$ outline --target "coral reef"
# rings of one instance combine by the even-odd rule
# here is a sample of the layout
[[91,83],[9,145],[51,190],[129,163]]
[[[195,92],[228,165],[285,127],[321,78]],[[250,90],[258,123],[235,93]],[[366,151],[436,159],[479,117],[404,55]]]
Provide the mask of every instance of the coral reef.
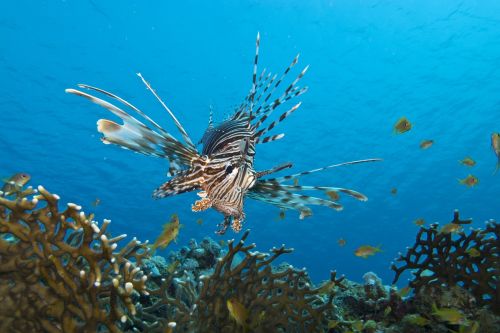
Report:
[[[410,270],[414,276],[409,285],[417,293],[423,288],[429,289],[433,287],[439,287],[444,284],[449,287],[460,286],[469,291],[475,298],[479,305],[489,305],[494,312],[500,314],[500,238],[500,224],[492,221],[487,223],[485,229],[473,229],[467,234],[461,231],[457,234],[439,232],[437,223],[427,227],[421,227],[417,235],[415,244],[407,250],[406,255],[402,255],[396,260],[403,263],[400,267],[393,263],[392,268],[396,272],[393,283],[397,282],[403,272]],[[461,224],[456,222],[460,220],[456,211],[452,223]]]
[[13,201],[0,196],[0,273],[0,332],[122,332],[121,327],[136,311],[132,297],[136,293],[146,294],[145,285],[147,278],[135,264],[140,264],[147,251],[138,241],[133,240],[119,250],[116,244],[126,236],[122,235],[112,238],[107,232],[109,221],[105,220],[101,227],[81,210],[80,206],[69,203],[64,211],[59,211],[59,196],[50,193],[40,186],[38,192],[29,188],[21,193]]
[[[271,254],[254,252],[255,244],[245,245],[244,242],[248,235],[248,230],[236,244],[231,240],[228,244],[228,251],[224,256],[212,261],[213,254],[218,252],[213,241],[206,239],[202,242],[202,247],[183,248],[175,258],[182,255],[184,262],[192,260],[192,256],[196,255],[196,264],[177,274],[183,274],[183,279],[172,274],[161,283],[157,289],[150,289],[151,305],[140,309],[137,317],[142,319],[136,323],[140,330],[159,331],[170,321],[176,321],[176,332],[236,332],[248,330],[255,332],[321,332],[326,325],[328,315],[331,311],[334,293],[330,292],[326,299],[321,296],[322,288],[314,288],[305,270],[300,270],[288,265],[282,265],[277,269],[272,267],[272,263],[282,255],[293,251],[284,247],[271,249]],[[231,318],[226,302],[230,299],[236,299],[244,308],[246,321],[241,325]],[[193,272],[202,267],[209,270],[213,262],[212,274],[208,275],[203,274],[193,279]],[[340,284],[343,278],[336,279],[336,273],[331,273],[331,289]],[[201,248],[211,248],[213,251],[205,251],[203,256],[197,254]],[[209,264],[203,267],[204,262]]]
[[[100,227],[91,214],[87,216],[79,206],[70,203],[64,210],[59,210],[59,197],[39,187],[38,192],[29,188],[21,192],[12,200],[0,196],[0,332],[144,332],[153,333],[192,332],[196,333],[215,332],[324,332],[335,333],[358,332],[369,333],[386,332],[431,333],[468,332],[495,333],[500,325],[500,317],[492,312],[499,310],[498,280],[499,272],[499,223],[489,222],[484,230],[472,228],[469,234],[439,231],[437,224],[419,230],[415,245],[399,258],[400,266],[393,265],[396,282],[405,271],[412,270],[414,277],[409,286],[414,294],[408,295],[409,288],[399,290],[394,286],[388,286],[373,272],[364,273],[361,283],[352,282],[331,272],[330,279],[318,285],[313,284],[305,269],[297,269],[279,259],[293,250],[282,246],[263,253],[255,251],[255,244],[244,244],[250,232],[245,232],[239,242],[230,241],[225,249],[208,237],[198,242],[194,239],[167,258],[152,255],[147,246],[134,239],[119,249],[117,243],[127,236],[111,237],[108,231],[110,222],[105,219]],[[461,225],[471,223],[455,213],[452,224]]]

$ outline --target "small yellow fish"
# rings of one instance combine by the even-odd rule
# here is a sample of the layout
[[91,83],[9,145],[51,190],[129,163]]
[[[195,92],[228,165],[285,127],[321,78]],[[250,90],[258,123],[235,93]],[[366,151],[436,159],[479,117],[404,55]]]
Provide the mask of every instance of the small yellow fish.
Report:
[[293,183],[294,186],[299,186],[299,178],[294,178]]
[[458,232],[462,231],[462,226],[458,224],[452,223],[448,223],[441,228],[439,232],[442,233],[446,234],[451,233],[458,233]]
[[460,184],[470,187],[476,186],[479,182],[478,178],[470,174],[466,177],[466,178],[458,180]]
[[451,308],[444,308],[438,309],[435,303],[433,303],[432,308],[433,312],[432,313],[433,316],[437,317],[440,321],[444,321],[450,323],[448,324],[456,325],[460,325],[464,323],[465,323],[465,318],[463,314],[459,311],[455,309]]
[[420,148],[423,149],[427,149],[433,145],[434,141],[432,140],[425,140],[420,143]]
[[397,294],[402,298],[403,298],[409,295],[410,291],[411,291],[411,287],[409,286],[405,286],[407,287],[404,287],[399,290],[398,290]]
[[398,191],[397,188],[393,188],[392,187],[391,192],[392,195],[396,195]]
[[333,201],[337,201],[341,198],[340,197],[337,191],[333,191],[333,190],[331,191],[327,191],[326,193],[331,200]]
[[6,179],[4,180],[4,184],[1,190],[2,191],[4,196],[15,194],[21,192],[22,187],[27,184],[31,177],[29,174],[25,173],[17,173]]
[[430,324],[430,320],[418,314],[409,314],[404,317],[404,321],[405,321],[413,325],[421,326],[425,326]]
[[493,150],[497,157],[497,162],[494,174],[499,170],[500,166],[500,133],[492,133],[491,138],[491,145]]
[[476,258],[474,257],[479,257],[481,255],[480,251],[476,248],[472,247],[474,248],[470,248],[466,250],[466,253],[471,257]]
[[285,209],[281,209],[279,215],[279,220],[283,220],[285,217]]
[[414,224],[418,226],[422,226],[425,225],[425,220],[422,218],[420,218],[416,220],[415,219]]
[[199,219],[198,218],[196,222],[198,225],[202,225],[203,224],[203,220],[200,218]]
[[97,198],[92,202],[92,206],[97,207],[100,203],[100,199],[98,198]]
[[312,210],[308,208],[306,209],[307,208],[300,210],[300,214],[299,219],[302,220],[307,217],[309,217],[313,215],[312,212]]
[[227,242],[223,239],[222,238],[219,242],[220,246],[224,247],[225,246],[227,245]]
[[462,160],[460,161],[458,161],[462,164],[466,166],[471,167],[475,166],[476,162],[470,157],[466,157]]
[[170,221],[164,224],[162,233],[158,237],[154,243],[151,247],[151,250],[154,251],[159,247],[163,249],[169,245],[171,241],[176,241],[179,231],[181,227],[177,214],[173,214]]
[[246,308],[236,299],[235,298],[231,298],[227,300],[227,308],[232,319],[233,318],[237,323],[237,324],[245,328],[248,326],[247,322],[248,316],[248,312]]
[[397,134],[401,134],[411,130],[412,126],[408,119],[405,117],[403,117],[399,119],[394,126],[394,132]]
[[374,247],[370,245],[363,245],[354,251],[354,254],[359,257],[366,259],[370,256],[372,256],[379,252],[382,252],[381,247],[380,245],[376,247]]
[[341,247],[345,246],[346,244],[346,240],[343,238],[341,238],[337,240],[337,244]]

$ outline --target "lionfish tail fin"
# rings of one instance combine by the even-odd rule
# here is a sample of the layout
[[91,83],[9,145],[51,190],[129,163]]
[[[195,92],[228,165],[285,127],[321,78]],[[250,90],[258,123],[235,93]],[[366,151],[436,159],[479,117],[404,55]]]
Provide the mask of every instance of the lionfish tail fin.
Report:
[[138,153],[158,157],[167,158],[170,162],[174,162],[189,166],[193,160],[199,158],[197,151],[189,146],[184,145],[163,129],[159,125],[137,108],[128,102],[117,96],[104,90],[80,83],[79,87],[95,91],[103,94],[121,103],[130,108],[150,124],[150,127],[115,105],[105,100],[76,89],[66,89],[66,92],[72,94],[83,97],[100,106],[106,109],[120,118],[124,124],[119,124],[113,121],[106,119],[100,119],[97,123],[97,128],[99,132],[103,134],[102,141],[107,144],[111,143]]

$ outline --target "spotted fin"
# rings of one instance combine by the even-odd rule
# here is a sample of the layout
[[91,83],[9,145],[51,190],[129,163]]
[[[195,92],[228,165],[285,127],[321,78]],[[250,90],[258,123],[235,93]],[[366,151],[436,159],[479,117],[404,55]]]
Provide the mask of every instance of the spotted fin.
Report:
[[[339,187],[313,186],[289,185],[282,183],[296,178],[300,176],[340,166],[369,162],[381,161],[379,159],[366,159],[335,164],[320,168],[275,178],[257,180],[254,186],[247,191],[247,197],[268,203],[276,206],[280,208],[297,210],[301,212],[301,218],[312,214],[311,210],[307,206],[314,205],[325,206],[337,210],[342,210],[343,206],[334,200],[332,194],[344,193],[361,201],[366,201],[367,197],[361,193],[353,190]],[[317,192],[321,192],[329,197],[329,199],[325,199],[297,193],[302,191]],[[284,164],[285,167],[279,167],[256,174],[256,178],[275,172],[282,170],[287,166],[291,166],[291,164]]]
[[318,205],[323,206],[337,210],[342,210],[343,206],[336,202],[326,199],[305,195],[295,194],[279,184],[258,180],[255,185],[255,186],[250,189],[247,195],[250,198],[268,203],[276,206],[280,208],[297,210],[297,211],[301,212],[301,218],[312,215],[311,209],[306,206],[313,205]]

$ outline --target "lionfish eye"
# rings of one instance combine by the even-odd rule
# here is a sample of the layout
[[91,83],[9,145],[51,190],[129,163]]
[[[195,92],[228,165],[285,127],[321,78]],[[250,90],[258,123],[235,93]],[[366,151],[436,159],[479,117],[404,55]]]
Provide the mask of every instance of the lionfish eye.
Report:
[[234,167],[232,165],[228,165],[226,168],[225,173],[228,174],[229,174],[233,171]]

